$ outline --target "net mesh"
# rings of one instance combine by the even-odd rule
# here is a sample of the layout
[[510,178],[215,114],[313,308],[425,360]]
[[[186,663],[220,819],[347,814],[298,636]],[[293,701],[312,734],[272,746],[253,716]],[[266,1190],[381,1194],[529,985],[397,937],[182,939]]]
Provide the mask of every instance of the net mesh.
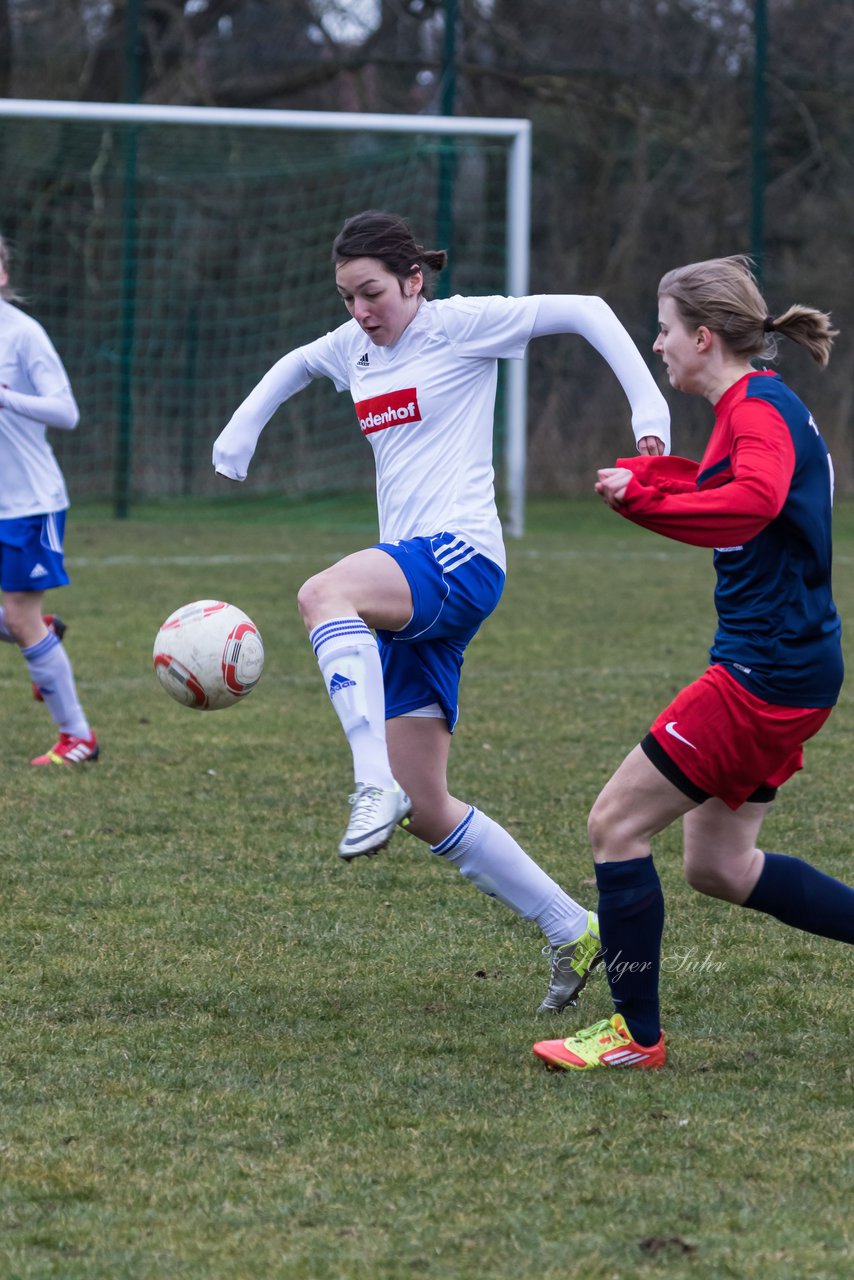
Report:
[[[73,497],[125,500],[223,493],[210,465],[211,443],[242,399],[279,356],[335,327],[347,318],[333,285],[329,248],[343,220],[361,209],[378,206],[404,215],[424,246],[449,248],[451,268],[437,279],[437,292],[488,293],[506,291],[506,143],[480,138],[166,124],[15,119],[4,123],[0,145],[1,229],[13,248],[13,282],[62,355],[82,412],[78,432],[51,435]],[[320,379],[280,409],[262,437],[251,472],[253,492],[299,495],[369,488],[373,483],[372,454],[360,436],[350,398]]]

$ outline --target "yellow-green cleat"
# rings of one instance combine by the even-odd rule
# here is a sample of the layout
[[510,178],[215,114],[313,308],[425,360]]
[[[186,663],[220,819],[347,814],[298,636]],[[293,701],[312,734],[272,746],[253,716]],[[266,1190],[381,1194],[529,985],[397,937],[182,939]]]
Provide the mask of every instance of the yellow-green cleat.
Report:
[[592,1025],[563,1040],[542,1041],[533,1046],[533,1053],[551,1069],[585,1071],[601,1067],[658,1069],[665,1065],[666,1057],[663,1031],[654,1046],[642,1046],[635,1042],[622,1015],[616,1012],[612,1017]]

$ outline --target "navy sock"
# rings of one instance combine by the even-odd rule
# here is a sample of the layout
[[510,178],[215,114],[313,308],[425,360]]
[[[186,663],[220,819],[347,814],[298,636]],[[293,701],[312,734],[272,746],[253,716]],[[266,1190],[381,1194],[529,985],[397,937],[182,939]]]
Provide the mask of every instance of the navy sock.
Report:
[[598,915],[605,965],[615,1009],[623,1015],[633,1039],[647,1048],[657,1043],[661,1033],[658,992],[661,942],[664,919],[664,901],[659,878],[651,857],[642,857],[619,862],[596,863],[595,872],[599,892]]
[[799,858],[766,852],[764,866],[756,885],[743,906],[767,913],[786,924],[813,934],[854,944],[854,889],[821,872]]

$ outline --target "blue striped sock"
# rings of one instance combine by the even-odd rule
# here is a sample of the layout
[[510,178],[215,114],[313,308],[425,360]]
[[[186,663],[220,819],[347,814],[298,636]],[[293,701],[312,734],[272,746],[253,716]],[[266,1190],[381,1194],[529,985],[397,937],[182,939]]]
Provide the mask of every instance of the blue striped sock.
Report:
[[65,648],[53,632],[48,630],[47,635],[34,645],[20,649],[26,661],[31,681],[39,688],[45,705],[60,731],[80,737],[89,738],[91,730],[78,697],[72,667]]

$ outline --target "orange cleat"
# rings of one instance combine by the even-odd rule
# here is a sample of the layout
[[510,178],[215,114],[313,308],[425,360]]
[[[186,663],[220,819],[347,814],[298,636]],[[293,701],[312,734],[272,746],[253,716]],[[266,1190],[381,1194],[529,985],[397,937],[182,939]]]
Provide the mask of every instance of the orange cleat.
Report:
[[600,1067],[613,1067],[654,1069],[663,1067],[666,1059],[663,1031],[657,1043],[650,1047],[641,1046],[633,1040],[623,1016],[616,1012],[611,1018],[594,1024],[563,1040],[540,1041],[532,1047],[534,1054],[544,1061],[548,1068],[584,1071]]

